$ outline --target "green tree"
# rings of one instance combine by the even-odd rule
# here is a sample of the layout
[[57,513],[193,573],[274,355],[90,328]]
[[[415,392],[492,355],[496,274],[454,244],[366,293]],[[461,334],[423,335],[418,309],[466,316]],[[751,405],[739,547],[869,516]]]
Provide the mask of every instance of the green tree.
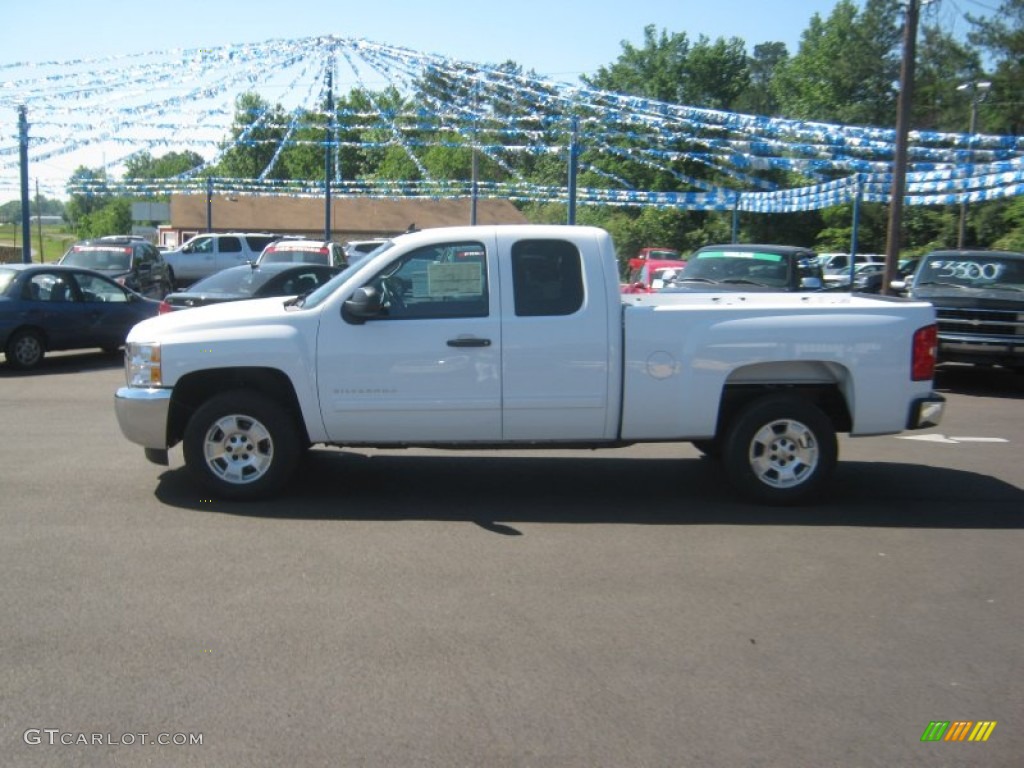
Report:
[[1024,252],[1024,197],[1018,196],[1008,204],[1004,217],[1008,227],[1005,234],[994,242],[994,247]]
[[788,49],[784,43],[777,41],[755,45],[752,56],[748,59],[749,81],[746,88],[737,99],[737,109],[742,112],[768,116],[778,115],[779,105],[772,88],[772,83],[776,73],[789,59]]
[[936,26],[924,26],[917,51],[913,105],[912,124],[915,129],[939,131],[967,132],[970,111],[971,95],[956,88],[960,84],[980,79],[982,74],[982,66],[977,52],[965,46],[947,32]]
[[733,110],[742,94],[747,91],[751,81],[749,62],[744,41],[735,37],[728,39],[719,38],[713,42],[702,34],[696,43],[692,45],[684,60],[684,76],[681,100],[683,104],[718,110]]
[[692,44],[685,33],[669,33],[664,30],[658,33],[654,24],[644,27],[644,44],[639,48],[626,41],[621,42],[622,52],[616,62],[607,67],[601,67],[594,76],[581,78],[584,82],[594,88],[645,97],[674,104],[725,110],[733,108],[739,97],[750,85],[750,71],[744,42],[738,38],[712,40],[702,35]]
[[205,162],[202,156],[191,150],[183,152],[170,152],[158,158],[154,158],[149,152],[144,151],[129,158],[125,164],[124,179],[167,179],[175,177],[202,166]]
[[642,47],[636,47],[627,41],[621,41],[622,52],[616,62],[607,67],[600,67],[594,76],[582,76],[583,82],[594,88],[645,97],[671,103],[682,104],[682,91],[686,78],[686,60],[690,50],[690,43],[686,33],[657,32],[655,25],[649,25],[644,28],[644,41]]
[[[258,178],[270,164],[287,130],[288,119],[280,105],[272,106],[255,93],[248,92],[238,96],[235,103],[235,113],[230,136],[222,145],[224,152],[214,171],[215,175],[230,178]],[[281,168],[271,168],[270,178],[279,179],[285,177]]]
[[107,177],[106,171],[102,168],[92,169],[80,165],[72,174],[67,185],[67,189],[70,198],[66,208],[66,215],[69,221],[76,224],[92,213],[99,210],[113,199],[106,187]]
[[968,37],[970,42],[980,47],[997,62],[991,78],[992,85],[990,96],[982,106],[980,121],[988,132],[1009,135],[1020,135],[1024,130],[1024,23],[1024,0],[1002,0],[996,12],[986,17],[980,18],[968,15],[968,20],[973,28]]
[[89,238],[130,233],[132,225],[130,201],[124,198],[117,198],[111,200],[101,208],[83,216],[79,221],[76,230],[78,236],[82,238]]
[[894,126],[896,94],[892,84],[898,80],[900,51],[899,0],[867,0],[861,12],[852,0],[840,0],[826,21],[815,13],[802,36],[798,53],[779,67],[773,82],[773,90],[783,114],[792,118],[860,125]]

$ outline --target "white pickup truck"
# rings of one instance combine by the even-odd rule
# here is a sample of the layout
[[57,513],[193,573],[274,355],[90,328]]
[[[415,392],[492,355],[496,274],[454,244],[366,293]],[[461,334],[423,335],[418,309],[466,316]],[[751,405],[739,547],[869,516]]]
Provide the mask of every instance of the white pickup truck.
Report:
[[616,447],[639,442],[688,441],[723,463],[732,486],[747,498],[770,504],[803,503],[822,489],[837,459],[837,431],[858,435],[886,434],[938,424],[945,402],[932,389],[936,344],[935,312],[928,303],[830,293],[621,295],[615,249],[607,231],[589,227],[521,225],[442,228],[402,235],[373,257],[355,264],[307,296],[237,302],[162,315],[134,326],[125,349],[127,385],[115,393],[116,414],[125,437],[143,446],[150,461],[167,465],[169,448],[182,441],[185,466],[215,494],[228,499],[261,498],[286,486],[309,445],[400,447]]

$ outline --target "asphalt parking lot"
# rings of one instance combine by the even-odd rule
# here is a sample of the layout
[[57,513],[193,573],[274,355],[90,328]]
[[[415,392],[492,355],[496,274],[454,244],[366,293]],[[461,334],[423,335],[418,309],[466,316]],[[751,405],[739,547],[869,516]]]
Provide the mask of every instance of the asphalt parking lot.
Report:
[[[951,403],[943,426],[924,434],[841,440],[841,461],[829,499],[815,506],[780,510],[748,506],[729,495],[715,466],[686,445],[643,446],[604,452],[465,453],[315,450],[290,495],[257,503],[229,504],[205,500],[183,471],[179,448],[166,469],[152,465],[117,431],[111,396],[123,377],[117,357],[78,353],[53,356],[33,375],[16,375],[0,365],[3,485],[0,506],[0,649],[0,763],[6,766],[751,766],[1020,766],[1024,748],[1024,489],[1021,479],[1024,376],[960,369],[941,372],[938,384]],[[986,742],[921,742],[935,721],[997,722]]]

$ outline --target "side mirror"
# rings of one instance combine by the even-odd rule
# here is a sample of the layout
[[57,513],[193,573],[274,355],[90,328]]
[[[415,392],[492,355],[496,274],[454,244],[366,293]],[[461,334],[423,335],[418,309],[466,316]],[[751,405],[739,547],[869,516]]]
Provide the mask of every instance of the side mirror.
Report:
[[817,277],[802,277],[800,283],[800,288],[807,290],[821,290],[823,287],[823,281]]
[[907,281],[901,279],[897,279],[890,282],[890,289],[897,292],[905,292],[907,289]]
[[343,303],[342,315],[348,321],[355,324],[361,324],[368,319],[379,316],[382,310],[381,296],[375,288],[367,286],[357,289],[348,300]]

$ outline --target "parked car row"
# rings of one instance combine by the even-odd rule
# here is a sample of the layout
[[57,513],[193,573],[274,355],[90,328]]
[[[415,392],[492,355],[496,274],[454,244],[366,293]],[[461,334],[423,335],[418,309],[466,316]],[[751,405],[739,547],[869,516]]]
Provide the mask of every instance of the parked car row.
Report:
[[821,290],[823,286],[823,275],[814,250],[795,246],[764,244],[715,244],[702,247],[685,259],[656,259],[650,258],[631,260],[630,265],[635,263],[622,289],[623,293],[630,294],[655,292],[732,291],[784,292]]
[[231,267],[252,263],[293,262],[341,267],[364,257],[389,241],[383,238],[349,242],[343,245],[330,241],[277,235],[270,233],[207,233],[193,237],[177,248],[162,250],[139,236],[111,236],[82,241],[74,244],[58,263],[97,270],[133,291],[158,300],[170,292]]
[[[132,236],[103,237],[74,243],[57,264],[0,265],[0,348],[11,368],[27,371],[40,365],[47,351],[99,348],[112,353],[122,346],[130,328],[140,321],[158,313],[228,301],[281,296],[297,296],[310,292],[342,270],[351,261],[344,247],[334,242],[267,235],[236,235],[215,233],[194,238],[179,250],[162,253],[144,238]],[[192,282],[188,279],[212,268],[211,274],[192,283],[188,290],[175,292],[175,285]],[[374,242],[371,251],[391,241],[381,239]],[[185,272],[182,280],[170,260]],[[358,260],[368,252],[353,250]],[[235,260],[239,264],[218,268]]]

